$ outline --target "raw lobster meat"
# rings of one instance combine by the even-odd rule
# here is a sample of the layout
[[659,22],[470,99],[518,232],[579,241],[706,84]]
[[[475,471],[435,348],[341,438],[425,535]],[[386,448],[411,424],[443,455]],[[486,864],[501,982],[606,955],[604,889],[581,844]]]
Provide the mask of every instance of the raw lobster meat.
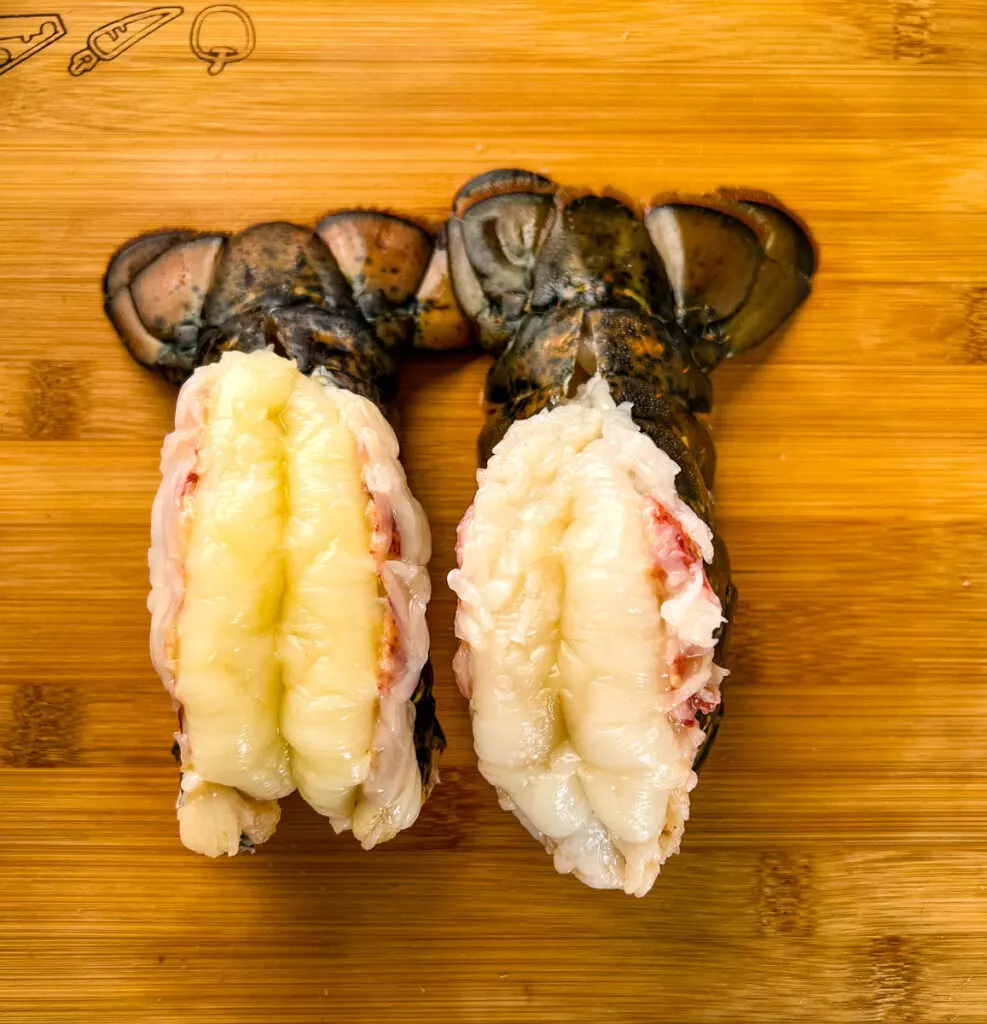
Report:
[[[435,714],[425,612],[431,535],[421,507],[408,490],[393,431],[383,415],[396,390],[396,353],[417,334],[426,340],[451,306],[451,297],[432,294],[425,274],[434,260],[432,235],[414,223],[384,214],[361,211],[327,216],[314,232],[286,223],[261,224],[232,236],[165,231],[137,239],[115,254],[105,280],[107,313],[133,356],[175,382],[183,382],[173,432],[162,450],[162,483],[153,506],[151,553],[152,659],[180,714],[175,750],[183,771],[177,812],[184,844],[211,857],[255,846],[271,837],[279,817],[278,799],[295,789],[339,831],[350,828],[367,849],[411,824],[436,779],[434,756],[445,744]],[[412,315],[429,303],[431,317]],[[447,290],[445,274],[431,274]]]
[[714,447],[700,415],[712,405],[708,373],[722,360],[757,344],[778,328],[809,293],[816,258],[808,234],[794,217],[768,195],[725,190],[699,199],[664,197],[642,212],[617,196],[572,194],[541,175],[507,170],[482,175],[461,189],[446,227],[451,281],[462,308],[495,361],[485,383],[489,414],[481,436],[477,496],[458,527],[458,566],[448,579],[458,596],[456,678],[470,705],[480,771],[531,833],[553,854],[556,866],[589,884],[643,896],[679,845],[696,776],[722,717],[723,650],[735,595],[724,545],[712,532]]

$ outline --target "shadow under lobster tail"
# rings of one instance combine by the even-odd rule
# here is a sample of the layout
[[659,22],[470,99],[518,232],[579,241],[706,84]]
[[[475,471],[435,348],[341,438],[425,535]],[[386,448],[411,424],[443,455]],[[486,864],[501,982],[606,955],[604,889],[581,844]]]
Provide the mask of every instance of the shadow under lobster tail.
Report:
[[350,830],[367,849],[411,825],[438,776],[434,759],[446,744],[435,713],[425,616],[431,539],[423,511],[408,488],[394,431],[384,415],[397,391],[397,359],[418,340],[426,348],[435,332],[420,331],[421,293],[437,255],[430,231],[398,216],[362,210],[330,214],[313,231],[288,223],[259,224],[232,235],[170,231],[144,236],[118,250],[105,277],[106,311],[129,351],[139,361],[181,387],[174,432],[165,439],[149,556],[152,659],[178,710],[177,750],[183,774],[177,814],[184,845],[212,857],[252,848],[271,837],[279,819],[278,799],[295,789],[339,831]]
[[556,867],[592,885],[642,895],[650,889],[664,860],[678,849],[698,768],[720,723],[726,635],[735,599],[725,547],[713,532],[714,447],[702,416],[712,405],[708,372],[722,359],[750,348],[773,332],[808,294],[816,260],[808,236],[795,218],[763,194],[727,192],[697,199],[669,198],[642,212],[615,196],[574,195],[538,175],[505,170],[484,175],[461,189],[447,226],[451,278],[461,307],[494,357],[484,392],[489,414],[479,441],[480,469],[476,498],[460,524],[452,588],[458,594],[456,675],[470,704],[479,769],[530,832],[554,855]]

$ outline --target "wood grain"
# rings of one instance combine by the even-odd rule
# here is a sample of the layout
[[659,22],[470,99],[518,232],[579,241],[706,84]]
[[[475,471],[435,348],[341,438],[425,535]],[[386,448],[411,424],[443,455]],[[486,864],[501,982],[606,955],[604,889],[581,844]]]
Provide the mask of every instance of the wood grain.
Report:
[[[987,80],[987,21],[977,0],[653,2],[338,2],[243,0],[258,30],[255,55],[211,78],[187,49],[194,8],[114,61],[71,79],[65,67],[93,28],[143,5],[79,2],[60,8],[67,36],[0,78],[0,767],[6,821],[0,835],[0,1002],[5,1020],[31,1022],[494,1022],[982,1021],[987,1019]],[[612,185],[636,197],[740,182],[777,191],[812,223],[823,255],[815,294],[783,337],[715,374],[720,526],[731,547],[741,598],[725,724],[696,794],[684,847],[645,901],[592,891],[559,876],[475,772],[466,709],[451,680],[453,600],[445,587],[457,519],[471,498],[483,357],[420,360],[404,369],[402,408],[406,468],[434,526],[432,633],[440,712],[450,738],[440,786],[414,829],[367,855],[292,797],[277,836],[258,855],[215,864],[184,851],[175,834],[171,710],[147,658],[146,547],[160,440],[169,427],[175,393],[130,362],[101,314],[99,282],[109,253],[126,237],[167,224],[230,229],[271,217],[310,221],[332,207],[375,203],[438,219],[469,174],[518,163],[580,185]],[[31,13],[24,0],[6,0],[2,14]]]

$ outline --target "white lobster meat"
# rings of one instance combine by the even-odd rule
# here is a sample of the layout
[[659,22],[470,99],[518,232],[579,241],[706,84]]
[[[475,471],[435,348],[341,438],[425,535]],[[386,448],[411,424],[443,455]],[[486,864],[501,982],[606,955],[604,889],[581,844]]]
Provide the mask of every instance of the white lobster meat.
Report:
[[273,834],[280,814],[277,800],[295,790],[339,831],[350,829],[366,849],[414,823],[422,803],[422,785],[414,745],[414,692],[429,650],[425,611],[429,595],[430,532],[421,508],[408,489],[394,432],[373,403],[332,383],[319,372],[305,378],[293,363],[268,351],[225,353],[220,362],[198,369],[180,392],[175,430],[163,443],[161,485],[153,507],[150,563],[153,663],[177,705],[183,777],[178,809],[182,842],[211,857],[263,842]]
[[448,579],[459,600],[455,631],[461,642],[455,665],[460,688],[470,700],[475,746],[482,775],[497,788],[501,801],[554,856],[556,867],[595,887],[620,889],[639,896],[650,890],[665,859],[678,850],[696,777],[691,764],[704,737],[694,714],[717,706],[722,672],[713,662],[714,632],[723,620],[720,602],[708,583],[704,563],[713,560],[712,531],[675,493],[676,464],[634,425],[628,405],[616,406],[603,379],[595,377],[582,387],[572,401],[513,424],[479,474],[476,498],[459,527],[458,566]]

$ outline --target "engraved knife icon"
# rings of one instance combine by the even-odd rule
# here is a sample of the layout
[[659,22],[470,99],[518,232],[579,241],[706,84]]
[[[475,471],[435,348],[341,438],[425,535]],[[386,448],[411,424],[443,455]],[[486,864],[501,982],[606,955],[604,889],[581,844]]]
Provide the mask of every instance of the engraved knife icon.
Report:
[[141,11],[110,22],[96,29],[89,35],[86,47],[73,55],[68,68],[70,74],[77,77],[90,71],[101,61],[112,61],[137,43],[184,13],[184,9],[179,6],[162,6]]

